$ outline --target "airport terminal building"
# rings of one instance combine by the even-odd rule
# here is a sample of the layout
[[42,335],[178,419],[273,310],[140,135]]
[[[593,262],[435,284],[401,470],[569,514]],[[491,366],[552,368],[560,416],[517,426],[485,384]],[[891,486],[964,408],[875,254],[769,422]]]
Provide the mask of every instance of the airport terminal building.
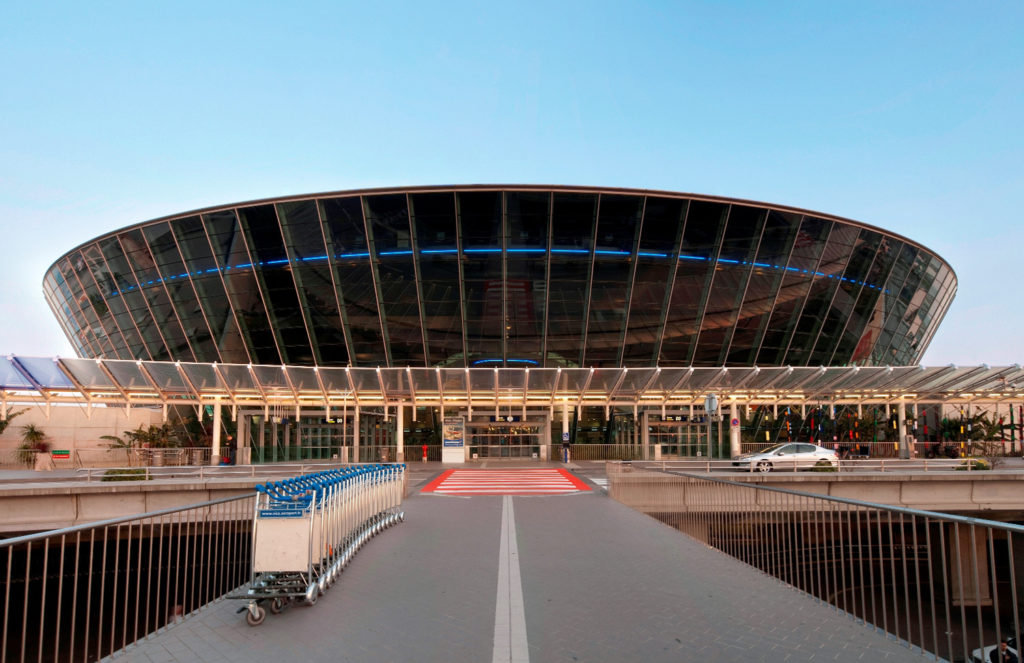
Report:
[[[877,227],[817,212],[743,200],[657,191],[577,187],[472,185],[346,191],[248,202],[193,211],[133,225],[90,241],[61,256],[44,275],[44,295],[80,357],[174,367],[184,382],[210,380],[210,393],[233,407],[242,448],[259,460],[324,455],[355,444],[367,449],[441,443],[440,420],[459,416],[465,424],[466,454],[547,456],[560,431],[575,441],[650,447],[651,437],[678,442],[664,452],[687,455],[699,449],[688,442],[703,418],[703,393],[672,376],[735,369],[743,376],[774,367],[843,367],[912,366],[918,363],[957,291],[956,275],[943,259],[917,242]],[[268,405],[269,366],[315,376],[321,404],[302,403],[300,378],[282,380],[294,397],[278,409]],[[662,395],[624,405],[611,395],[628,388]],[[374,397],[400,382],[403,399]],[[261,407],[245,407],[248,390],[262,393]],[[161,378],[146,368],[142,379],[159,388]],[[596,379],[606,398],[591,398]],[[344,381],[322,377],[348,370]]]

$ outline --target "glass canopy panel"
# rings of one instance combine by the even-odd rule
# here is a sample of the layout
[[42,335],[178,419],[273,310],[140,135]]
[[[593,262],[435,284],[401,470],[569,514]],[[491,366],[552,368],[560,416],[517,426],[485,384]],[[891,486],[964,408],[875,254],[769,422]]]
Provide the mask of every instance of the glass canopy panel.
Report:
[[211,364],[182,363],[181,368],[189,380],[196,389],[201,392],[216,391],[225,391],[224,386],[218,378]]
[[403,368],[391,368],[389,369],[381,369],[380,373],[382,382],[386,393],[389,397],[396,397],[407,398],[412,396],[412,383],[409,373]]
[[622,370],[617,368],[596,368],[586,387],[586,393],[593,396],[599,396],[606,397],[622,375]]
[[143,369],[147,372],[159,389],[163,392],[186,393],[191,391],[190,387],[185,382],[181,376],[176,365],[171,363],[163,362],[142,362]]
[[325,389],[329,392],[334,393],[341,392],[347,394],[351,392],[351,388],[346,371],[342,368],[321,368],[319,373]]
[[542,395],[549,396],[554,387],[558,373],[557,369],[534,369],[530,371],[528,379],[528,391],[531,395],[536,396]]
[[438,394],[438,372],[433,369],[416,368],[411,371],[412,382],[413,388],[418,396],[428,395],[434,397]]
[[563,369],[558,376],[554,387],[555,395],[559,397],[564,396],[575,398],[582,392],[583,387],[590,375],[589,369]]
[[470,370],[467,374],[467,378],[470,394],[478,394],[486,391],[489,395],[494,393],[497,377],[497,371],[490,369],[479,369],[475,370]]
[[695,368],[693,372],[681,388],[692,391],[700,391],[712,387],[716,384],[716,380],[721,370],[720,368]]
[[219,365],[217,369],[230,392],[234,393],[243,392],[248,392],[253,393],[259,391],[247,367],[246,366],[231,364],[233,365]]
[[441,369],[441,385],[442,391],[445,396],[465,396],[468,388],[468,380],[467,369]]
[[526,383],[526,372],[518,369],[499,369],[498,374],[498,386],[500,390],[505,390],[522,391]]
[[13,358],[0,358],[0,388],[7,389],[13,389],[34,388],[30,381],[21,374],[13,364]]
[[314,392],[321,393],[321,389],[316,372],[312,367],[301,367],[289,366],[286,371],[287,377],[291,382],[292,386],[297,392],[304,393]]
[[797,389],[806,392],[810,383],[814,381],[815,377],[821,373],[821,367],[796,367],[782,380],[780,388],[787,390],[792,390]]
[[257,382],[264,391],[271,392],[287,392],[291,393],[292,389],[287,380],[285,374],[285,367],[281,366],[254,365],[252,370]]
[[103,371],[94,359],[72,359],[60,359],[65,371],[73,377],[79,384],[88,389],[104,388],[109,389],[115,388],[114,384],[108,376]]
[[823,373],[809,381],[804,387],[805,391],[813,392],[831,389],[832,385],[842,378],[845,374],[850,372],[853,369],[845,367],[826,367]]
[[31,377],[35,382],[44,388],[53,389],[75,389],[74,384],[62,371],[55,359],[48,358],[26,357],[15,357],[14,359]]
[[152,386],[143,373],[138,363],[134,361],[120,360],[105,360],[102,365],[110,372],[113,377],[122,388],[126,390],[152,390]]
[[631,369],[624,376],[622,381],[612,395],[617,398],[627,398],[631,399],[639,397],[640,393],[651,381],[655,374],[661,374],[656,368],[635,369]]
[[351,378],[357,392],[361,397],[372,397],[381,395],[381,387],[377,371],[369,368],[363,369],[353,368],[350,372]]

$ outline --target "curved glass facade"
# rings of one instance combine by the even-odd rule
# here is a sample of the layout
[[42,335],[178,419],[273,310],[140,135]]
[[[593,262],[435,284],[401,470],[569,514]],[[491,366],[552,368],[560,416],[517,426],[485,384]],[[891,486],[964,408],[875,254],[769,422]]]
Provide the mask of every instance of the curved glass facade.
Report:
[[589,367],[917,364],[956,292],[956,275],[942,259],[918,244],[878,228],[817,213],[743,201],[658,192],[517,186],[476,186],[342,192],[213,208],[132,226],[84,244],[59,259],[44,276],[45,296],[79,354],[85,357],[318,366]]

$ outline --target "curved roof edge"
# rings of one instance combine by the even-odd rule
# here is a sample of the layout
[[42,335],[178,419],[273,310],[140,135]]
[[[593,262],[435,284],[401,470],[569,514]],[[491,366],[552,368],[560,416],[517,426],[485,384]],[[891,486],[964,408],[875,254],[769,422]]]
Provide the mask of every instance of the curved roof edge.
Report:
[[466,185],[425,185],[365,188],[322,192],[263,198],[199,208],[129,224],[87,240],[65,251],[46,268],[44,274],[49,274],[60,261],[70,254],[87,246],[130,229],[143,227],[153,224],[196,215],[259,205],[314,199],[348,196],[457,191],[540,191],[645,195],[755,206],[778,211],[810,215],[827,220],[836,221],[877,232],[897,239],[929,252],[943,262],[953,274],[954,289],[958,283],[956,272],[947,260],[929,247],[903,235],[874,225],[840,216],[803,208],[748,199],[652,189],[587,186],[528,184],[470,184]]

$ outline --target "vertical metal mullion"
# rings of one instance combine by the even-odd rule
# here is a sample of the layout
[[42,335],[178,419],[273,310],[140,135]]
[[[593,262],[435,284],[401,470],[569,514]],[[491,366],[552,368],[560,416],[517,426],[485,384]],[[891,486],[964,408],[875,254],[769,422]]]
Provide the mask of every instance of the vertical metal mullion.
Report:
[[344,302],[344,295],[341,291],[338,275],[336,273],[337,266],[334,251],[333,242],[329,241],[324,221],[324,217],[321,207],[321,199],[315,200],[315,206],[322,239],[327,257],[328,268],[330,275],[333,293],[337,309],[343,337],[345,342],[349,363],[353,364],[356,354],[352,342],[350,329]]
[[631,251],[632,263],[625,296],[623,323],[615,366],[623,366],[623,358],[625,345],[628,334],[632,297],[635,286],[635,278],[639,261],[639,245],[642,234],[648,196],[643,196],[640,219],[635,232]]
[[723,349],[720,355],[720,364],[725,365],[735,336],[735,332],[742,317],[743,310],[743,306],[750,282],[753,277],[754,262],[758,262],[758,257],[761,246],[763,242],[763,235],[767,224],[768,212],[766,209],[761,216],[760,226],[760,230],[754,251],[751,259],[748,265],[746,265],[747,271],[742,293],[739,298],[739,303],[736,309],[736,316],[730,328],[727,332],[726,341],[722,347]]
[[501,318],[500,355],[502,359],[502,366],[507,365],[508,353],[509,322],[508,289],[508,232],[507,209],[507,191],[499,191],[500,200],[499,221],[499,231],[501,271]]
[[393,366],[389,329],[387,323],[387,314],[385,310],[378,267],[379,257],[372,226],[368,221],[367,210],[368,201],[365,196],[360,196],[360,207],[362,215],[368,253],[368,261],[378,313],[378,320],[380,324],[383,344],[385,352],[386,366]]
[[423,298],[423,287],[422,272],[420,264],[421,255],[419,251],[418,240],[415,230],[414,212],[410,195],[406,192],[405,196],[406,200],[407,216],[414,274],[421,334],[421,339],[423,347],[424,366],[431,366],[430,347],[428,333],[428,326],[426,322],[426,313]]
[[723,243],[733,205],[728,203],[724,219],[721,224],[715,240],[714,259],[709,255],[708,261],[710,274],[705,276],[706,285],[702,289],[700,308],[694,335],[693,341],[690,347],[689,354],[684,363],[691,366],[698,349],[703,328],[703,323],[706,316],[707,307],[714,287]]
[[684,200],[678,227],[678,236],[675,243],[674,253],[670,252],[669,259],[673,261],[670,271],[670,275],[665,290],[658,328],[654,345],[654,353],[652,359],[655,366],[660,365],[661,350],[668,318],[668,314],[674,291],[682,249],[690,207],[690,200]]
[[590,260],[586,290],[583,302],[584,307],[582,319],[582,327],[581,346],[579,355],[582,367],[586,365],[586,352],[589,327],[589,318],[593,293],[593,281],[595,269],[596,255],[597,233],[600,220],[602,194],[598,192],[596,208],[594,212],[590,238],[591,239]]
[[306,330],[307,340],[316,365],[323,365],[318,342],[317,344],[315,336],[315,329],[310,318],[307,300],[300,285],[300,279],[298,269],[298,261],[294,259],[292,249],[284,231],[278,202],[272,205],[279,233],[285,253],[291,267],[290,274],[304,326]]
[[454,219],[456,234],[457,263],[461,318],[461,326],[463,357],[463,367],[469,367],[468,329],[467,324],[468,307],[465,289],[464,253],[461,214],[461,207],[460,198],[457,191],[452,191],[453,200]]

